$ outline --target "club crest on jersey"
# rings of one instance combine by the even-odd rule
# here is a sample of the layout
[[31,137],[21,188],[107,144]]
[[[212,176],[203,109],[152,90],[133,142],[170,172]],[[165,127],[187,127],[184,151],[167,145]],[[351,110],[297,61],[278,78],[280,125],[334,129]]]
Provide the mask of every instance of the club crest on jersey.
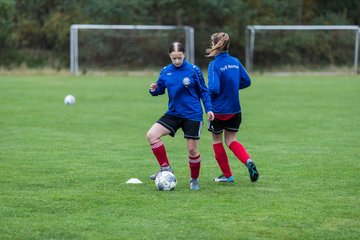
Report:
[[190,79],[187,77],[185,77],[182,81],[183,85],[186,87],[188,87],[190,84]]

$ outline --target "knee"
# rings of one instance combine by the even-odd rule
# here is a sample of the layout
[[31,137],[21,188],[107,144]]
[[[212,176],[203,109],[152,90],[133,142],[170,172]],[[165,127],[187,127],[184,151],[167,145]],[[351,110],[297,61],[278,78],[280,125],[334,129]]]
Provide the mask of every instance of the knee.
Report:
[[229,147],[233,141],[236,141],[233,139],[226,139],[225,142],[226,146]]
[[155,134],[150,130],[149,130],[146,135],[147,139],[150,144],[156,142],[158,140]]
[[232,142],[237,141],[237,136],[236,138],[237,133],[235,132],[225,131],[225,135],[224,133],[225,137],[224,136],[225,140],[225,144],[227,145],[228,148],[230,146]]
[[199,154],[199,152],[197,148],[190,148],[188,149],[189,155],[189,156],[193,157],[197,157]]

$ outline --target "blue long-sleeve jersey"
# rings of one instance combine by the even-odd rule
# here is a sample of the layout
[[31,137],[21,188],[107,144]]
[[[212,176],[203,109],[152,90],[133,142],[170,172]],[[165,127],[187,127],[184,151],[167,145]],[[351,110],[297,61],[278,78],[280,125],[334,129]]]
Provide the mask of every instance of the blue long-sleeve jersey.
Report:
[[157,89],[153,92],[149,91],[151,95],[155,96],[164,94],[166,88],[168,93],[168,109],[166,113],[167,114],[178,117],[196,121],[203,121],[203,109],[201,103],[202,100],[206,112],[212,111],[212,107],[209,92],[204,80],[201,70],[195,65],[191,64],[184,60],[183,64],[179,67],[175,67],[172,63],[163,68],[157,81]]
[[211,61],[208,67],[208,85],[211,97],[211,102],[213,106],[214,113],[221,114],[232,114],[241,112],[240,100],[239,95],[239,90],[250,86],[251,80],[245,69],[237,58],[230,56],[228,52],[221,52],[215,56],[213,61]]

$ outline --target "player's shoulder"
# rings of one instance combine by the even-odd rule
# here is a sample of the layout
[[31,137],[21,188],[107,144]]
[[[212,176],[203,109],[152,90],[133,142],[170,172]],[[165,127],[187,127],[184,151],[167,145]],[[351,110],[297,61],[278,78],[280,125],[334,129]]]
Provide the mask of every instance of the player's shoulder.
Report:
[[201,70],[197,65],[193,65],[192,67],[197,76],[201,77],[203,75]]
[[171,64],[170,64],[166,66],[165,66],[161,69],[160,74],[163,74],[171,71],[172,67],[171,69]]
[[187,68],[198,73],[200,72],[201,74],[201,68],[200,70],[199,66],[196,65],[191,63],[187,62]]
[[232,60],[233,61],[239,63],[240,63],[240,60],[236,57],[230,55],[230,57]]
[[214,65],[216,61],[215,59],[214,59],[210,61],[208,65],[209,67]]
[[231,56],[231,57],[233,64],[237,65],[241,68],[239,69],[244,68],[241,62],[237,57]]
[[201,71],[201,69],[199,68],[200,67],[194,64],[192,64],[192,68],[196,71]]
[[241,65],[241,64],[238,58],[231,55],[228,55],[224,58],[223,58],[217,62],[217,65],[237,65],[237,66]]

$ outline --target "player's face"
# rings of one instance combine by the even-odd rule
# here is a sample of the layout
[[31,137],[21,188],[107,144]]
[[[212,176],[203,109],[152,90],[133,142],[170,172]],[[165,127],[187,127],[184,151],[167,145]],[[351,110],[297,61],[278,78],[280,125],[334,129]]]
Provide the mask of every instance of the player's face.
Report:
[[169,54],[169,55],[172,62],[176,67],[180,67],[182,64],[184,60],[185,56],[183,52],[178,52],[174,51]]

